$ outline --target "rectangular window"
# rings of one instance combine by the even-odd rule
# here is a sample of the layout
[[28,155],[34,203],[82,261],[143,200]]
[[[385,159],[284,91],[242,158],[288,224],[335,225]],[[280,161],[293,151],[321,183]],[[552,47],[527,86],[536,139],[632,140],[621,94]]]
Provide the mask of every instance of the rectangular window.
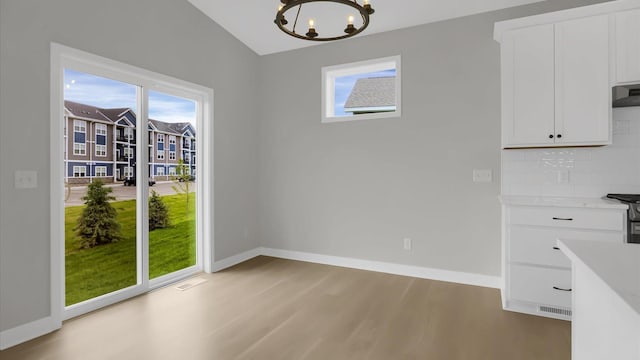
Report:
[[184,147],[188,149],[188,147],[189,149],[191,145],[190,144],[190,140],[189,138],[185,138],[184,141]]
[[169,151],[169,160],[176,160],[176,152],[174,151]]
[[133,167],[124,167],[123,172],[125,177],[132,177],[134,176],[134,172]]
[[160,143],[164,143],[164,134],[157,134],[157,141],[160,145]]
[[188,153],[186,153],[184,157],[184,161],[186,162],[190,162],[190,154]]
[[74,132],[77,132],[86,133],[86,122],[82,120],[74,120]]
[[174,136],[169,136],[169,144],[171,145],[175,145],[176,143],[176,137]]
[[174,167],[170,167],[169,170],[169,175],[171,176],[175,176],[176,174],[176,168]]
[[95,169],[95,176],[98,177],[106,177],[107,175],[107,167],[105,166],[96,166]]
[[165,171],[164,167],[159,167],[157,168],[156,169],[156,175],[159,176],[164,176],[165,174],[164,169]]
[[107,147],[106,145],[96,145],[95,148],[95,152],[96,156],[103,157],[107,156],[106,155]]
[[157,150],[157,158],[160,160],[164,160],[164,150]]
[[133,140],[134,138],[134,129],[131,127],[127,127],[125,128],[124,129],[124,133],[125,139],[129,140]]
[[104,124],[96,124],[96,135],[102,135],[106,136],[107,132],[107,126]]
[[324,67],[322,69],[322,123],[394,117],[401,117],[401,87],[400,56],[390,57],[346,64]]
[[84,166],[73,166],[73,177],[85,177],[86,175],[86,167]]
[[74,155],[86,155],[86,144],[82,143],[74,143],[74,149],[73,151]]
[[134,152],[134,148],[124,148],[124,154],[125,158],[129,158],[127,159],[133,158]]

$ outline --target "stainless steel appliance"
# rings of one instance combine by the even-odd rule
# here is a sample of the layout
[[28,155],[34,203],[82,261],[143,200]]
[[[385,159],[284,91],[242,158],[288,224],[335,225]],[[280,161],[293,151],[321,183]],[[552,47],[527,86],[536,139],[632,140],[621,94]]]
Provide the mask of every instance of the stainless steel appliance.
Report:
[[636,243],[640,244],[640,194],[608,194],[607,197],[609,198],[618,200],[629,205],[627,220],[627,243]]

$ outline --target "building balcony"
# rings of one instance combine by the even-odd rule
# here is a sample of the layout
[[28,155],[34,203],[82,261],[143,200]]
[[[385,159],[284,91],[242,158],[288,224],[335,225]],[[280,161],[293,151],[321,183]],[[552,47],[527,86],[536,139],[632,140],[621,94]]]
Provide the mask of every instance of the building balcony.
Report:
[[136,143],[136,138],[130,139],[122,135],[117,135],[116,137],[116,141],[120,142],[124,142],[134,144]]

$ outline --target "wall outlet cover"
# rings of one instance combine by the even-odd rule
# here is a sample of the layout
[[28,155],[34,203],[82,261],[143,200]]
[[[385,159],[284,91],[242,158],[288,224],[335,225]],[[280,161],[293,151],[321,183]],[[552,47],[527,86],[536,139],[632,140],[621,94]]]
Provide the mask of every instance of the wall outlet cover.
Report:
[[17,189],[24,189],[37,188],[38,184],[37,179],[37,171],[31,171],[19,170],[14,172],[14,187]]
[[473,172],[473,182],[477,182],[490,183],[492,182],[492,170],[490,169],[474,169]]

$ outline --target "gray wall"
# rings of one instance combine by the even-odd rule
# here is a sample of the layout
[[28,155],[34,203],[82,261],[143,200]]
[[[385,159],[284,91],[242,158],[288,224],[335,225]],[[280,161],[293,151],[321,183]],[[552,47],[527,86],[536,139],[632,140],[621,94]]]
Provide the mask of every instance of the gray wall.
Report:
[[[89,0],[1,0],[0,5],[0,313],[0,330],[5,330],[49,315],[49,174],[49,55],[49,45],[52,41],[213,88],[215,93],[215,258],[221,259],[258,246],[256,201],[257,197],[257,109],[250,105],[255,103],[258,56],[185,1],[165,0]],[[31,190],[14,190],[13,185],[14,170],[38,170],[38,188]]]
[[[493,25],[496,21],[598,2],[557,0],[426,25],[262,57],[260,62],[262,79],[259,160],[260,232],[263,246],[270,247],[500,276],[500,206],[498,201],[500,172],[500,75],[499,44],[493,40]],[[320,124],[321,67],[398,54],[402,55],[402,118]],[[493,168],[494,183],[472,183],[473,168]],[[403,251],[403,237],[413,238],[413,251]]]

